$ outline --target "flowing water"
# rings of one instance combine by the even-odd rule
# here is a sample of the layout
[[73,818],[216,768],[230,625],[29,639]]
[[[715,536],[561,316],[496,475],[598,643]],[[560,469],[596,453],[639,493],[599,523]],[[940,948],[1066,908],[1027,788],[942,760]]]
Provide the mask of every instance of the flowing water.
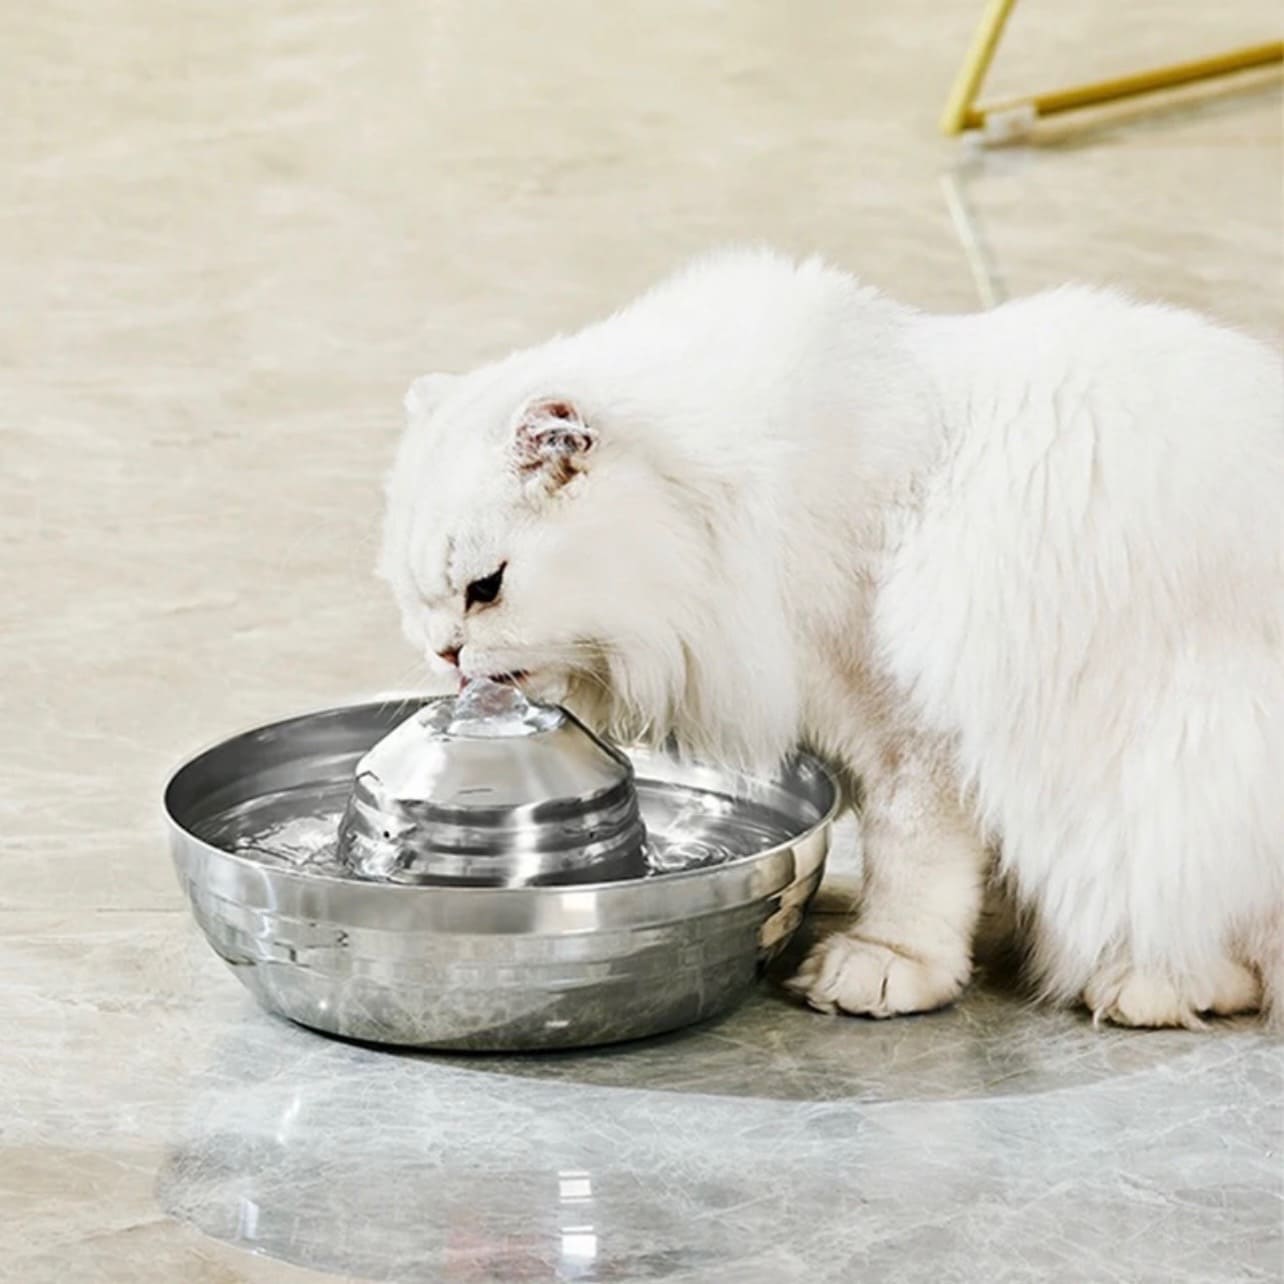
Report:
[[421,727],[440,735],[492,739],[523,737],[555,727],[565,719],[558,708],[531,703],[513,684],[495,682],[485,678],[475,678],[466,685],[456,699],[428,703],[417,717]]

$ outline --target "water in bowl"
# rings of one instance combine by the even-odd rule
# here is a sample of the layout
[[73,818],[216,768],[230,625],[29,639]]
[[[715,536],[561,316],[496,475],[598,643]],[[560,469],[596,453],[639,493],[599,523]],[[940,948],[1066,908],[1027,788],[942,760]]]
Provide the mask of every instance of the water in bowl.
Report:
[[[646,878],[713,866],[755,854],[786,841],[795,827],[769,808],[713,791],[685,787],[639,778],[637,784],[639,806],[648,832]],[[299,870],[314,875],[359,879],[339,858],[336,842],[350,787],[348,780],[260,796],[210,816],[197,827],[198,836],[213,845],[274,868]]]
[[[645,878],[709,867],[756,854],[786,841],[795,827],[766,807],[709,790],[636,779],[639,809],[647,832]],[[362,879],[339,855],[339,831],[353,785],[344,778],[254,798],[211,816],[198,829],[199,836],[212,844],[274,868],[293,868],[316,875]],[[531,703],[512,685],[474,678],[453,701],[429,702],[416,717],[429,734],[470,738],[503,738],[532,735],[556,726],[566,717],[560,709]]]

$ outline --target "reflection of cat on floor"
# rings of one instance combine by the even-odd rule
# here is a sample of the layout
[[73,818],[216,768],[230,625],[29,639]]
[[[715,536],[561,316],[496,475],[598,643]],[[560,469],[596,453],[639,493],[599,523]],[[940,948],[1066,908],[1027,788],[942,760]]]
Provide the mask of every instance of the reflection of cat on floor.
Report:
[[931,317],[893,303],[815,261],[797,265],[766,253],[729,253],[697,264],[604,322],[462,376],[425,376],[408,394],[409,428],[390,480],[383,563],[413,642],[467,674],[503,675],[623,736],[674,734],[696,752],[758,765],[804,740],[860,778],[866,875],[855,927],[818,945],[794,981],[814,1007],[883,1016],[948,1004],[967,982],[990,849],[1017,904],[1031,971],[1043,993],[1128,1025],[1198,1024],[1199,1013],[1251,1010],[1284,986],[1284,372],[1268,348],[1189,313],[1067,287],[975,316]]

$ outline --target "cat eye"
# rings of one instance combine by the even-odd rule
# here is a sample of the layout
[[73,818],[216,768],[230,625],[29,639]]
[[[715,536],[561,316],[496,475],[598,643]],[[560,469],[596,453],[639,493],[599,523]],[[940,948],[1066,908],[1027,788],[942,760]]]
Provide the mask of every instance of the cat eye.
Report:
[[499,596],[507,563],[505,562],[492,574],[481,579],[475,580],[468,584],[465,591],[465,610],[470,609],[475,605],[483,605],[495,602]]

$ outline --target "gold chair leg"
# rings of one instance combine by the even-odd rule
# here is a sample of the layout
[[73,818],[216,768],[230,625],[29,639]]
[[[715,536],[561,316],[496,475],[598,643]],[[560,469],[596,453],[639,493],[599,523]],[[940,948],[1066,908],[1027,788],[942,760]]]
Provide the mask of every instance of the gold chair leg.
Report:
[[[986,103],[977,102],[983,82],[1016,0],[989,0],[950,93],[940,126],[947,136],[1011,122],[1016,132],[1035,120],[1098,105],[1117,102],[1256,69],[1284,65],[1284,41],[1267,42],[1201,58],[1098,81]],[[1001,128],[995,130],[996,136],[1004,135]]]
[[987,4],[951,90],[941,121],[941,128],[946,135],[957,135],[968,127],[969,118],[1011,11],[1017,0],[987,0]]

